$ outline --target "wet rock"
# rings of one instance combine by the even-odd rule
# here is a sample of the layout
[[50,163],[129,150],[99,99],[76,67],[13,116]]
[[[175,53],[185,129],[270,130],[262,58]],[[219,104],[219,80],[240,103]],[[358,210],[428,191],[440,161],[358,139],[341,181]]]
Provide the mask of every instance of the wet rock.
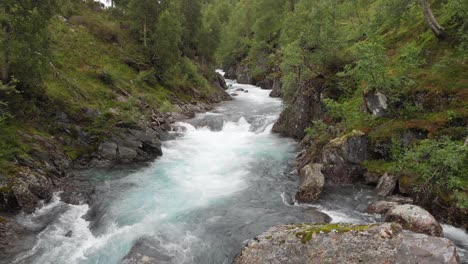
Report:
[[138,240],[131,250],[123,260],[121,264],[171,264],[175,261],[173,257],[166,254],[162,249],[162,245],[161,241],[154,240],[150,238],[143,238]]
[[237,92],[242,92],[246,91],[242,88],[238,88],[234,90]]
[[276,98],[282,97],[282,84],[280,80],[276,79],[274,79],[271,93],[268,95],[271,97],[278,97]]
[[64,236],[70,238],[72,237],[73,231],[71,230],[67,232]]
[[301,202],[308,203],[312,202],[318,198],[323,188],[325,181],[324,175],[322,174],[321,170],[323,166],[320,164],[308,164],[300,170],[300,184],[299,189],[295,196],[297,201]]
[[233,264],[243,264],[266,263],[276,264],[299,263],[407,263],[459,263],[456,248],[449,239],[432,237],[403,230],[398,224],[364,225],[359,226],[342,224],[314,225],[308,224],[299,224],[297,225],[282,225],[273,227],[262,234],[250,240],[235,259]]
[[189,121],[188,122],[192,125],[197,128],[203,127],[207,127],[212,131],[220,131],[223,129],[224,123],[224,119],[222,115],[208,114],[202,114],[193,119]]
[[399,205],[399,203],[390,201],[377,201],[368,206],[368,210],[367,208],[368,213],[377,214],[384,214],[390,209],[394,207]]
[[398,178],[397,176],[389,174],[390,173],[385,173],[379,180],[376,189],[377,194],[382,197],[385,197],[390,195],[393,194],[394,190],[395,190]]
[[327,183],[333,184],[352,183],[358,180],[363,175],[364,170],[360,164],[369,157],[369,140],[363,132],[355,130],[350,133],[339,138],[334,139],[323,148],[321,157],[324,167],[322,171],[324,173]]
[[382,117],[387,115],[388,102],[388,98],[382,93],[378,91],[374,92],[371,92],[365,96],[365,100],[367,107],[368,111],[373,115],[377,117]]
[[234,96],[238,96],[240,95],[236,93],[232,93],[229,95]]
[[426,234],[428,235],[442,237],[443,235],[443,231],[441,226],[433,216],[429,212],[418,206],[405,204],[406,205],[399,205],[389,209],[385,216],[385,222],[396,222],[402,225],[404,229],[410,230],[414,232]]
[[271,90],[273,89],[274,81],[271,79],[267,78],[263,80],[258,82],[256,85],[262,89],[267,90]]
[[29,168],[23,167],[14,177],[14,183],[11,188],[11,193],[14,197],[15,203],[27,213],[32,213],[35,209],[37,205],[40,200],[49,200],[52,196],[52,190],[54,187],[54,183],[44,174],[34,171]]

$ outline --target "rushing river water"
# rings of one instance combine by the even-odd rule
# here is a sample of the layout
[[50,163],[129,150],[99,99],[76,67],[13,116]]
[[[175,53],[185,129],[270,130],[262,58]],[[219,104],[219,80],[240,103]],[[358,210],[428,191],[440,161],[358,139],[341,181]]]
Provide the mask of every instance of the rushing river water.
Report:
[[[58,195],[49,203],[31,215],[18,217],[18,222],[26,229],[37,232],[30,240],[31,247],[7,263],[56,263],[60,264],[95,263],[125,263],[127,259],[143,254],[156,263],[187,263],[214,264],[229,263],[240,250],[244,241],[264,231],[273,225],[300,222],[372,222],[377,220],[372,216],[362,213],[370,202],[376,199],[374,193],[366,187],[354,186],[325,190],[322,198],[314,206],[295,205],[292,197],[297,187],[297,175],[294,171],[294,159],[298,150],[296,141],[273,134],[269,131],[282,110],[282,101],[268,96],[270,91],[262,90],[257,87],[230,82],[229,92],[239,94],[230,102],[224,102],[209,113],[201,114],[185,123],[179,123],[180,135],[171,140],[165,141],[163,145],[164,156],[146,167],[121,170],[85,172],[81,177],[92,179],[97,189],[97,202],[90,208],[87,204],[77,205],[68,205],[60,201]],[[460,243],[466,242],[467,235],[459,229],[445,228],[452,234],[457,235]],[[241,88],[249,92],[237,90]]]

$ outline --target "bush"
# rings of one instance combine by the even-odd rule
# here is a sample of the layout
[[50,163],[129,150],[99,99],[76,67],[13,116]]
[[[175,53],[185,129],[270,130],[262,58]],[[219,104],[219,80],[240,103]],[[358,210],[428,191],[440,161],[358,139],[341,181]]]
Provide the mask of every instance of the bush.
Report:
[[414,186],[419,192],[428,196],[437,195],[455,200],[458,206],[462,208],[468,208],[468,147],[461,142],[454,141],[447,138],[443,138],[439,140],[423,140],[413,147],[402,152],[397,159],[397,163],[395,166],[396,171],[404,175],[414,175],[418,176],[418,186]]

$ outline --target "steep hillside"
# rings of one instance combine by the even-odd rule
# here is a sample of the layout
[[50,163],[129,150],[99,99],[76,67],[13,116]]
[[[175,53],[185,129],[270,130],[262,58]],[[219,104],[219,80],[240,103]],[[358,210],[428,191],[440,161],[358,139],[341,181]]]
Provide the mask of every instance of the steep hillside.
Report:
[[[42,58],[42,83],[36,82],[40,94],[29,99],[29,94],[20,91],[21,81],[17,84],[18,89],[5,94],[5,119],[0,122],[0,211],[14,211],[20,209],[32,211],[39,199],[49,199],[53,190],[62,189],[73,168],[108,167],[126,163],[147,161],[161,155],[160,140],[161,134],[169,128],[169,123],[192,116],[197,112],[206,111],[215,103],[230,99],[222,88],[223,84],[210,66],[203,66],[195,60],[182,55],[177,71],[173,71],[169,78],[162,79],[152,63],[147,58],[147,52],[141,42],[137,41],[126,17],[117,10],[104,10],[94,3],[87,4],[75,1],[51,18],[48,26],[49,34],[49,53]],[[80,191],[68,185],[69,192]]]
[[[467,16],[468,6],[464,1],[356,1],[352,3],[336,1],[278,1],[265,9],[266,0],[253,3],[241,1],[235,5],[235,11],[222,39],[218,60],[225,65],[229,77],[236,77],[242,82],[262,85],[265,80],[281,81],[286,107],[280,119],[273,128],[275,132],[302,140],[305,151],[299,159],[298,171],[309,163],[321,163],[328,185],[361,181],[375,186],[384,173],[395,175],[393,187],[387,195],[397,194],[414,198],[414,202],[423,205],[441,219],[464,226],[468,215],[468,151],[465,140],[468,136],[467,124],[468,120]],[[257,20],[245,19],[237,23],[238,14],[252,14]],[[243,36],[243,40],[234,40],[234,36]],[[267,20],[270,26],[262,26]]]

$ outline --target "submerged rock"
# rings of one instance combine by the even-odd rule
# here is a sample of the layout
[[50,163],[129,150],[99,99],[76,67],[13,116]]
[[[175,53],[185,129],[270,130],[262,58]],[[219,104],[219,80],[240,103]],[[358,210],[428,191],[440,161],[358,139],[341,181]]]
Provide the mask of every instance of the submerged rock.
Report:
[[161,241],[157,241],[149,238],[143,238],[138,240],[126,257],[122,260],[122,264],[140,264],[144,263],[151,264],[164,264],[175,263],[175,260],[170,256],[164,253],[163,249],[162,251]]
[[250,240],[233,262],[235,264],[248,264],[267,263],[276,264],[299,263],[433,263],[460,263],[456,248],[450,240],[442,238],[433,237],[402,230],[401,225],[388,223],[379,225],[357,225],[335,224],[321,225],[303,224],[275,226],[264,233]]
[[321,171],[323,165],[319,164],[308,164],[300,170],[300,184],[299,189],[295,196],[297,201],[306,203],[311,202],[317,199],[322,191],[325,181],[324,176]]
[[418,206],[406,204],[396,206],[389,209],[385,216],[385,222],[396,222],[402,225],[404,229],[410,230],[414,232],[421,233],[433,236],[443,237],[443,230],[441,226],[433,216],[429,212]]

